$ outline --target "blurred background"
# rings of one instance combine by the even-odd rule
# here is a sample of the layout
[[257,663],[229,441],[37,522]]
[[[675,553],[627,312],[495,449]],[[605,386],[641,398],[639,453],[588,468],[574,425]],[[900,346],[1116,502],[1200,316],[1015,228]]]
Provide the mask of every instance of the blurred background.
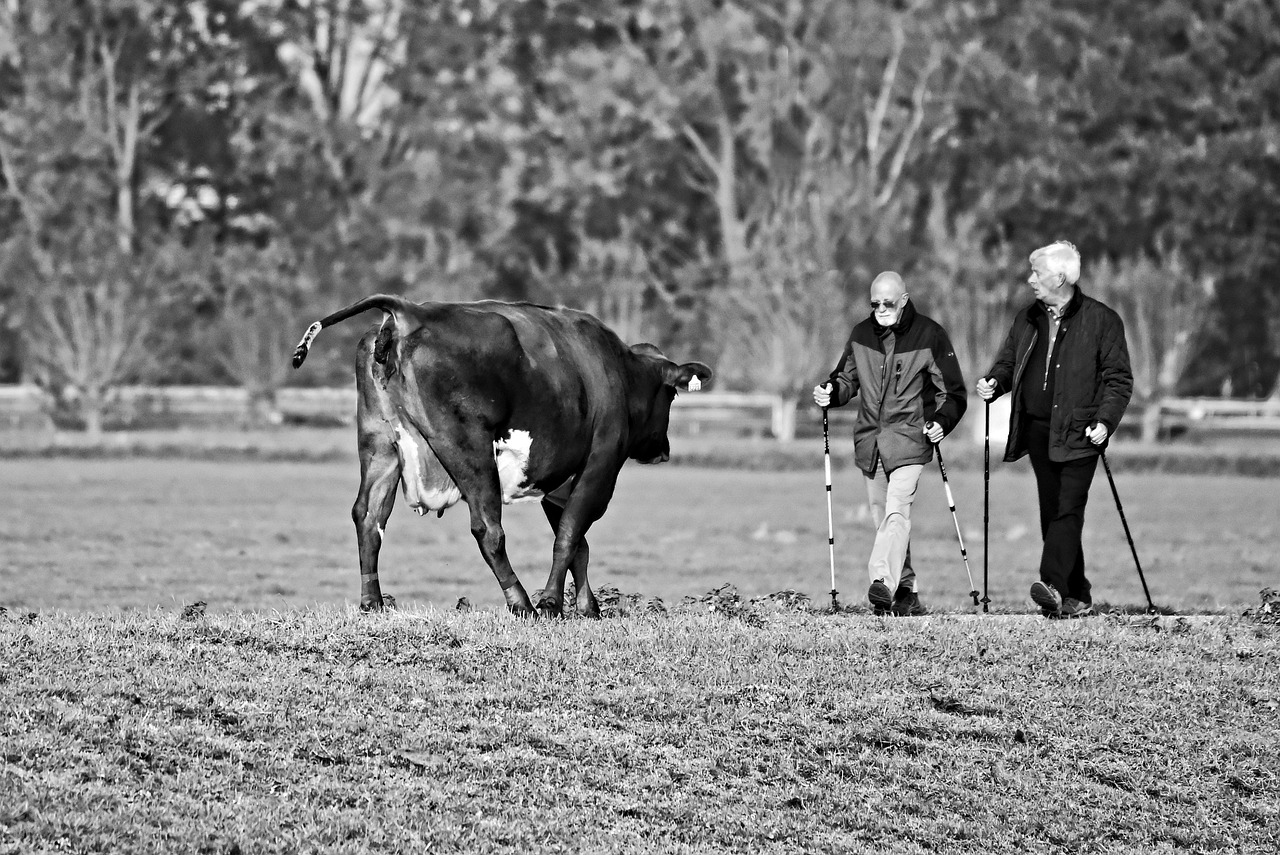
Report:
[[1231,398],[1253,417],[1280,410],[1280,11],[1274,0],[937,0],[196,0],[0,0],[0,385],[0,422],[86,431],[157,426],[202,395],[246,426],[350,417],[351,343],[363,325],[335,329],[298,374],[289,369],[289,351],[311,321],[372,291],[424,299],[522,299],[587,308],[623,336],[717,366],[717,390],[770,396],[769,434],[793,435],[795,403],[832,368],[878,270],[900,270],[916,303],[949,329],[970,384],[989,363],[1015,308],[1028,300],[1026,255],[1058,237],[1074,241],[1085,258],[1082,286],[1125,317],[1137,383],[1131,429],[1152,442],[1172,434],[1161,401]]

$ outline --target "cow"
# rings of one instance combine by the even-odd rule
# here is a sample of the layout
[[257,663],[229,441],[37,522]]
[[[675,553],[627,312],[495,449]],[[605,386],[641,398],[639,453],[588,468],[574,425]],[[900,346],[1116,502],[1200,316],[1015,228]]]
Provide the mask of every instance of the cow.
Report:
[[320,330],[372,309],[383,312],[382,321],[359,340],[356,362],[358,450],[362,480],[351,512],[358,538],[362,611],[382,609],[377,560],[398,483],[409,505],[419,514],[443,511],[462,500],[470,509],[470,528],[513,613],[532,616],[535,609],[508,560],[501,517],[502,504],[538,498],[555,535],[550,573],[535,613],[548,617],[561,615],[566,572],[572,570],[579,614],[598,618],[600,609],[588,583],[586,530],[607,510],[620,469],[628,458],[648,465],[669,460],[668,415],[677,391],[696,391],[711,379],[713,370],[701,362],[674,363],[651,344],[626,345],[597,318],[578,310],[497,301],[414,303],[398,296],[378,294],[365,298],[310,325],[293,353],[292,365],[300,368]]

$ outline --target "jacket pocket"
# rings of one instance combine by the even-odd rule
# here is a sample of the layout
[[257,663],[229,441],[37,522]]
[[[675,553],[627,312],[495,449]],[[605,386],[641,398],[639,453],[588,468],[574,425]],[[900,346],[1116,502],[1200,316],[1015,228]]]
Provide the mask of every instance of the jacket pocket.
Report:
[[1072,410],[1071,417],[1072,424],[1083,424],[1092,422],[1095,418],[1099,408],[1096,404],[1091,406],[1079,407]]

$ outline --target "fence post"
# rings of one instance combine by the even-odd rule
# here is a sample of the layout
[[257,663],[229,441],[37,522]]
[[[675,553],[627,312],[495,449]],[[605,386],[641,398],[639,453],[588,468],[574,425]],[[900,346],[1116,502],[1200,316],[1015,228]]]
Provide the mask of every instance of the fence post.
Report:
[[771,404],[771,432],[776,440],[784,442],[793,441],[795,437],[796,419],[796,402],[789,397],[781,395],[774,395]]

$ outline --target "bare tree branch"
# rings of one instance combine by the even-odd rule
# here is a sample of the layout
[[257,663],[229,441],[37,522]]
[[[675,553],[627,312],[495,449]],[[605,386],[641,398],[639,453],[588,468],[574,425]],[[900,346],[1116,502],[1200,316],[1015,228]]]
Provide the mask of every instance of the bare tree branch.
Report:
[[941,63],[940,49],[935,45],[930,48],[930,57],[914,89],[912,97],[912,110],[909,123],[899,139],[889,171],[876,198],[876,207],[882,207],[891,200],[908,155],[913,140],[924,120],[925,112],[925,99],[930,78]]
[[873,107],[867,113],[866,149],[870,175],[874,176],[878,173],[881,156],[879,141],[883,132],[889,105],[896,80],[900,59],[905,46],[905,33],[901,19],[896,15],[891,18],[891,31],[892,47],[881,78],[881,85]]

